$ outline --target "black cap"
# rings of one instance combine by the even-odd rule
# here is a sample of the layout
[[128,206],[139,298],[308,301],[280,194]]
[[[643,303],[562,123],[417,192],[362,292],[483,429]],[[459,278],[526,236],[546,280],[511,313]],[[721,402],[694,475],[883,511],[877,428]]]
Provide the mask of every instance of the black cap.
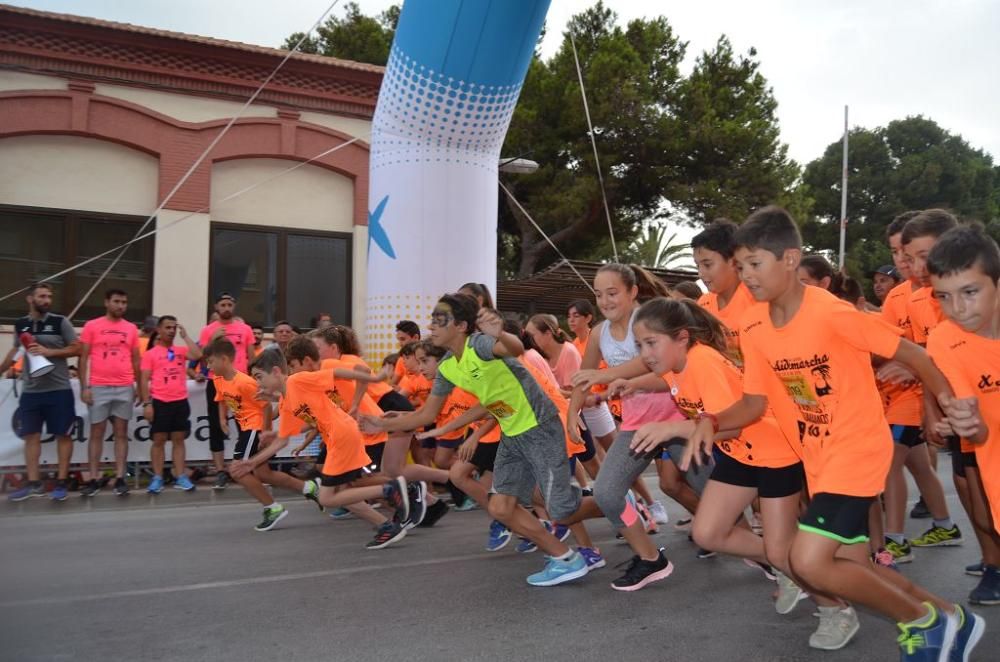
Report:
[[882,265],[872,272],[871,271],[871,275],[880,274],[888,276],[896,280],[901,280],[901,276],[895,267],[891,265]]
[[142,325],[142,329],[145,331],[151,331],[157,327],[158,317],[150,315],[145,318]]
[[235,297],[227,291],[223,291],[218,294],[216,298],[215,303],[219,303],[220,301],[227,300],[236,301]]

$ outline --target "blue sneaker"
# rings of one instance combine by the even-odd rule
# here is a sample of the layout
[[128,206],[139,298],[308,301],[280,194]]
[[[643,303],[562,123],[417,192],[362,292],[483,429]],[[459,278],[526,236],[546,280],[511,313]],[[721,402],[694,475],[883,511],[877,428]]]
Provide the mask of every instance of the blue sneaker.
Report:
[[543,570],[528,577],[527,582],[533,586],[552,586],[573,580],[582,577],[588,573],[589,569],[583,556],[579,553],[574,551],[569,559],[562,561],[549,557]]
[[995,566],[989,565],[984,565],[984,572],[978,585],[970,594],[968,599],[970,604],[975,605],[996,605],[1000,604],[1000,571]]
[[578,547],[578,551],[584,558],[589,570],[593,570],[605,567],[607,563],[597,548]]
[[[174,481],[173,488],[176,489],[186,491],[190,491],[195,489],[195,485],[193,484],[188,476],[183,474]],[[162,490],[162,483],[161,488]]]
[[153,494],[158,494],[162,492],[164,488],[164,482],[162,476],[157,475],[152,478],[146,492]]
[[490,526],[488,543],[486,547],[486,551],[498,551],[506,546],[510,541],[512,537],[511,531],[503,524],[496,520],[492,520]]
[[465,512],[475,510],[479,507],[475,500],[471,498],[466,497],[461,504],[454,507],[454,510],[458,512]]
[[979,642],[985,630],[985,621],[979,616],[966,610],[962,607],[956,604],[956,615],[959,621],[954,643],[949,655],[949,662],[968,662],[971,652]]
[[53,489],[50,493],[49,496],[52,501],[63,501],[67,499],[68,494],[67,489],[65,483],[59,482]]
[[546,527],[556,538],[562,542],[568,539],[571,533],[569,527],[561,524],[555,524],[554,526],[550,523],[546,522]]
[[946,658],[954,645],[959,620],[958,616],[948,616],[929,603],[924,603],[931,613],[920,623],[897,623],[901,633],[897,639],[901,653],[900,662],[937,662]]
[[44,486],[40,483],[34,484],[28,483],[23,487],[15,491],[8,495],[8,500],[11,502],[19,502],[30,498],[41,497],[45,496]]
[[520,542],[515,549],[517,553],[525,554],[534,552],[538,549],[537,545],[533,542],[525,538],[519,537]]
[[347,508],[339,507],[334,509],[329,513],[329,517],[335,520],[339,520],[346,519],[353,517],[353,513],[351,513]]

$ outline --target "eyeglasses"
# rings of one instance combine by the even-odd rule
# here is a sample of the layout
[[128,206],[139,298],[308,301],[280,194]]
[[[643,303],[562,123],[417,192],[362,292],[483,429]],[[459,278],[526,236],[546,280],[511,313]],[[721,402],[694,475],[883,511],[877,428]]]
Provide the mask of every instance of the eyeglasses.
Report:
[[430,325],[437,327],[442,327],[446,326],[455,319],[450,313],[432,313],[430,319]]

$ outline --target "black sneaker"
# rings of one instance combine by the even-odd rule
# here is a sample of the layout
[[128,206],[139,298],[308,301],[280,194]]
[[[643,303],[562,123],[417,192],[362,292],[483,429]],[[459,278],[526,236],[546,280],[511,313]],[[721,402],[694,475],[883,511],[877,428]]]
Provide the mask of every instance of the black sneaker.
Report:
[[404,477],[398,477],[387,482],[383,487],[383,496],[394,510],[393,520],[403,525],[407,522],[410,516],[410,512],[411,506],[408,494],[408,486]]
[[919,519],[925,519],[933,517],[926,505],[922,497],[920,497],[909,513],[910,518]]
[[305,488],[307,491],[303,493],[304,498],[315,503],[321,512],[325,512],[325,507],[319,502],[319,485],[317,481],[309,480],[306,484]]
[[85,484],[80,490],[81,496],[86,497],[92,497],[99,493],[101,488],[99,483],[96,479],[92,479]]
[[664,554],[664,550],[660,548],[658,558],[654,561],[646,561],[637,555],[617,567],[629,564],[622,576],[611,583],[613,589],[621,591],[636,591],[653,582],[664,579],[673,572],[673,566]]
[[371,550],[382,549],[404,538],[406,534],[406,530],[399,522],[393,521],[387,521],[378,527],[374,539],[366,544],[366,548]]
[[123,478],[117,478],[114,486],[113,493],[117,496],[124,496],[128,494],[129,488],[125,479]]
[[424,520],[427,514],[426,493],[426,484],[421,481],[420,482],[407,484],[407,492],[410,510],[408,519],[402,522],[404,528],[410,529],[420,525]]
[[443,500],[438,499],[435,503],[427,507],[423,521],[416,526],[423,528],[427,528],[432,527],[445,515],[450,511],[449,507]]
[[586,497],[592,497],[593,495],[593,488],[588,486],[589,487],[581,488],[581,496]]
[[212,490],[225,490],[229,481],[229,476],[226,472],[222,471],[217,473],[216,478],[212,486]]
[[162,476],[164,485],[169,486],[173,484],[176,480],[170,468],[165,468]]
[[265,532],[271,530],[281,520],[287,516],[288,512],[282,505],[275,508],[265,508],[263,512],[263,520],[259,524],[255,526],[255,530],[259,532]]
[[707,550],[702,548],[698,548],[696,555],[697,559],[709,559],[714,557],[717,555],[715,551]]
[[190,472],[189,478],[192,483],[196,483],[200,481],[206,475],[199,467],[193,467]]

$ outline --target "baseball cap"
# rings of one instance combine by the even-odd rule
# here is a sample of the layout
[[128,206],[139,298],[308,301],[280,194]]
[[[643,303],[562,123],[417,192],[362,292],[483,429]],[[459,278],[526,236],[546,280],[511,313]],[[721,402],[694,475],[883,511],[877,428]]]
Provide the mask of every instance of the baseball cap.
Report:
[[149,332],[157,328],[158,317],[150,315],[145,318],[142,324],[142,330]]
[[872,272],[870,275],[880,274],[888,276],[896,280],[900,280],[901,278],[896,268],[892,265],[882,265]]
[[222,291],[216,296],[215,303],[219,303],[220,301],[227,300],[236,301],[235,297],[227,291]]

